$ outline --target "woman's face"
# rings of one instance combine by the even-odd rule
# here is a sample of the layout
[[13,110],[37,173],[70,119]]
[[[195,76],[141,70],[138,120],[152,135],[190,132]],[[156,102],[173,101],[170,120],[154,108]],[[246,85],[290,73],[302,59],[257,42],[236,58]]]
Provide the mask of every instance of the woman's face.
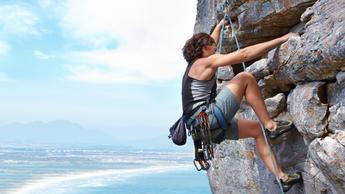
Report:
[[215,42],[214,41],[211,45],[203,47],[205,48],[204,51],[204,56],[205,56],[207,57],[216,53],[217,47]]

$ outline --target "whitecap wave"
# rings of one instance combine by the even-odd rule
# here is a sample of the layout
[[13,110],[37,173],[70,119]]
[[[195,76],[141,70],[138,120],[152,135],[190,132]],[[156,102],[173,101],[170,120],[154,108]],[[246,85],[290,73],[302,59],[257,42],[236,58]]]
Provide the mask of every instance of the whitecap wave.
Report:
[[9,194],[41,194],[49,192],[50,193],[64,193],[69,192],[62,188],[72,189],[70,188],[94,187],[98,187],[102,186],[107,185],[107,182],[124,181],[131,177],[147,174],[157,173],[164,172],[181,169],[187,169],[193,167],[190,165],[179,165],[169,166],[152,166],[144,168],[130,169],[117,169],[101,170],[85,172],[77,173],[72,173],[64,175],[46,175],[42,178],[26,182],[23,186],[11,190],[6,193]]

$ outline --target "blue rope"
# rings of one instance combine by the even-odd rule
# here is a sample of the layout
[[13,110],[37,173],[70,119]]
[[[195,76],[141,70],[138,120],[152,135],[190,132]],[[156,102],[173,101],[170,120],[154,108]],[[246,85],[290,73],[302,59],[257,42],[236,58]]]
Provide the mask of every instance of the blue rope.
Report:
[[[229,19],[232,32],[232,37],[234,37],[237,47],[237,50],[240,50],[240,46],[238,41],[235,29],[233,23],[231,19],[228,15],[227,12],[224,16],[224,18],[228,18]],[[246,71],[246,67],[244,62],[242,62],[243,71],[245,72]]]
[[217,49],[217,53],[221,53],[223,42],[224,31],[224,27],[225,25],[223,21],[222,26],[220,34],[219,41]]
[[283,188],[279,178],[277,167],[273,159],[273,155],[271,150],[271,146],[270,148],[266,135],[264,128],[262,124],[260,124],[262,131],[264,135],[264,137],[266,144],[268,147],[269,152],[272,163],[274,167],[275,177],[278,183],[281,190],[282,194],[284,194]]

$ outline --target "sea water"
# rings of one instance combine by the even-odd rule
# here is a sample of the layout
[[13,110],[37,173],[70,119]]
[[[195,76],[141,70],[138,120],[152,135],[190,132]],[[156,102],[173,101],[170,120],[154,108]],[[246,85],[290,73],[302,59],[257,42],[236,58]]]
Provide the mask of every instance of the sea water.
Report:
[[207,175],[203,172],[197,172],[192,164],[193,153],[189,152],[184,152],[156,150],[143,150],[123,148],[71,148],[33,147],[10,147],[2,146],[0,149],[0,193],[3,194],[155,194],[159,193],[164,194],[207,194],[211,193],[207,179]]

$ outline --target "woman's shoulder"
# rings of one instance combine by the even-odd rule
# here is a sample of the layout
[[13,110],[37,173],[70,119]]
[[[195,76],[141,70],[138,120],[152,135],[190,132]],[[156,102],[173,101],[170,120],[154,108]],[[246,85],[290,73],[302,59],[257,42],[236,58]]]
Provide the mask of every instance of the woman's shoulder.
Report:
[[191,65],[194,66],[202,66],[206,65],[211,62],[211,57],[210,59],[211,55],[210,57],[206,57],[200,58],[194,61]]

